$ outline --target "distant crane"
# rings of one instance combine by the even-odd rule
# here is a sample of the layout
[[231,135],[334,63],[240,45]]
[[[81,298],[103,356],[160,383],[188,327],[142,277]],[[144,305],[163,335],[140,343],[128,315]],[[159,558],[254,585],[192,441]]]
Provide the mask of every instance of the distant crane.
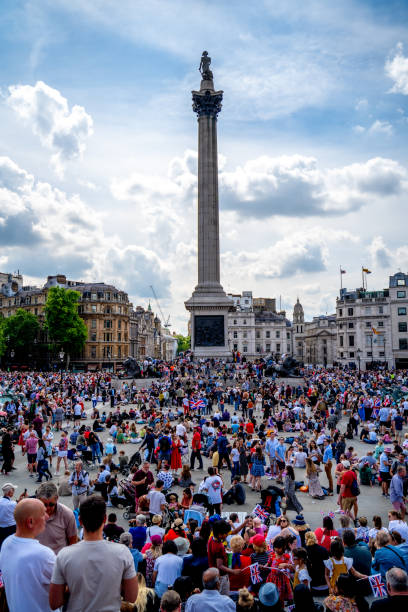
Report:
[[150,286],[158,308],[162,318],[164,328],[167,329],[171,326],[170,321],[170,314],[166,319],[162,310],[157,296],[153,286],[151,284]]

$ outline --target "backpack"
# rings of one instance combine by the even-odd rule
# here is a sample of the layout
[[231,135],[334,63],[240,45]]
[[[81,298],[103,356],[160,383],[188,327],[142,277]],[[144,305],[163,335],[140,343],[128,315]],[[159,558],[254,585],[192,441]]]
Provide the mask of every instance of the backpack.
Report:
[[350,487],[350,491],[351,491],[353,497],[358,497],[356,496],[360,495],[360,489],[356,477],[352,482]]

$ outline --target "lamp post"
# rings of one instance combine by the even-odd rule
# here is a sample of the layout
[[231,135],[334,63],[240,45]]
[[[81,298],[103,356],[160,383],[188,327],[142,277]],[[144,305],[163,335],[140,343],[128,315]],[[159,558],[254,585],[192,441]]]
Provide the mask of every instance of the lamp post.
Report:
[[60,365],[60,370],[61,384],[62,382],[62,369],[65,352],[61,349],[59,353]]

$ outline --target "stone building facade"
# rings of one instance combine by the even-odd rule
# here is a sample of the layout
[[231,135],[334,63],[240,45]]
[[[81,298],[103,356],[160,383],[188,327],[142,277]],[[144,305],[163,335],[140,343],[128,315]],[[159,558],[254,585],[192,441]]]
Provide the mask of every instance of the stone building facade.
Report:
[[391,339],[390,339],[392,354],[392,358],[397,368],[408,369],[408,275],[401,272],[399,272],[389,277],[389,303],[391,322]]

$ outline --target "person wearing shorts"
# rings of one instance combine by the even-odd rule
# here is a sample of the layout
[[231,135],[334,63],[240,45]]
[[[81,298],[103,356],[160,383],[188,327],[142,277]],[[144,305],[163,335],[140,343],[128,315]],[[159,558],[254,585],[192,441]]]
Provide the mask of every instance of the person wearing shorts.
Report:
[[68,441],[67,432],[63,431],[60,441],[58,445],[57,462],[56,471],[54,475],[59,477],[59,467],[62,459],[65,467],[65,471],[69,471],[67,458],[68,450]]
[[30,434],[26,440],[25,449],[26,447],[28,465],[28,469],[30,477],[33,477],[36,470],[36,460],[37,454],[38,440],[36,432],[33,429]]

